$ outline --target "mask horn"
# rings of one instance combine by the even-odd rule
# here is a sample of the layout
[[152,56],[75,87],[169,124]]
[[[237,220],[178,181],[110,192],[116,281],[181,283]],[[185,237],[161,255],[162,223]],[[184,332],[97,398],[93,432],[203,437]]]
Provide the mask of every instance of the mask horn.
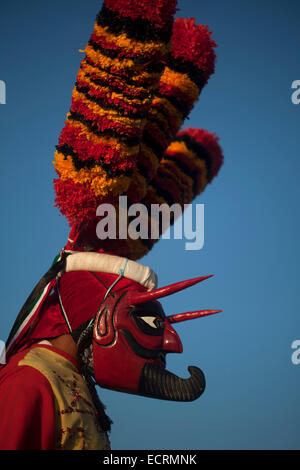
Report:
[[176,323],[180,322],[197,318],[199,318],[210,315],[220,313],[223,311],[221,310],[204,310],[200,311],[197,311],[182,313],[166,317],[168,318],[169,323]]
[[161,298],[170,295],[199,283],[213,276],[214,275],[210,275],[187,280],[172,284],[149,292],[140,293],[134,292],[129,292],[127,297],[129,305],[136,305]]

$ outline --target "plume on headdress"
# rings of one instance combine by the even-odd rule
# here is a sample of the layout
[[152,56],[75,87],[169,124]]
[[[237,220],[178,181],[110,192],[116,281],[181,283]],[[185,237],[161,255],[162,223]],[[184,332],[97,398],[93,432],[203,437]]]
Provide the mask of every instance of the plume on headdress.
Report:
[[105,0],[103,7],[97,17],[93,32],[85,50],[85,57],[81,63],[72,97],[71,109],[59,138],[54,165],[59,177],[55,182],[56,202],[62,213],[73,227],[94,218],[96,207],[106,199],[111,199],[127,191],[133,176],[141,139],[154,91],[157,87],[170,46],[172,23],[176,0]]
[[73,93],[71,109],[60,137],[55,158],[55,168],[59,177],[55,180],[56,204],[67,218],[72,229],[71,239],[76,238],[76,244],[72,248],[97,251],[102,250],[137,260],[149,251],[156,240],[149,239],[99,240],[96,234],[97,217],[96,210],[101,203],[111,202],[117,209],[119,195],[127,195],[129,204],[139,202],[150,208],[151,204],[189,204],[200,193],[219,171],[223,159],[217,136],[204,130],[188,129],[180,132],[183,123],[195,104],[215,67],[215,43],[207,26],[195,25],[195,20],[178,18],[172,22],[176,4],[174,0],[145,1],[129,0],[105,0],[104,5],[97,18],[92,36],[85,50],[86,56],[82,61]]
[[148,184],[156,173],[165,152],[170,143],[174,140],[184,121],[191,111],[199,97],[201,92],[214,70],[215,60],[215,50],[216,44],[211,38],[211,33],[205,25],[195,25],[194,18],[188,19],[178,18],[174,21],[172,37],[172,47],[151,106],[148,115],[143,134],[135,172],[137,177],[133,180],[127,194],[132,202],[142,199],[146,194]]

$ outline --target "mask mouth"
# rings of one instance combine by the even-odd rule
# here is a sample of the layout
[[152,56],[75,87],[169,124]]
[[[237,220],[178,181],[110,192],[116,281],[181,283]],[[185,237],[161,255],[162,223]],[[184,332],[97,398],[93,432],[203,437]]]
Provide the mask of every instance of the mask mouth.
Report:
[[153,363],[146,363],[143,368],[139,384],[138,391],[139,394],[145,396],[165,400],[185,402],[193,401],[201,396],[205,389],[205,377],[201,369],[194,366],[189,366],[188,369],[191,375],[188,379],[183,379]]

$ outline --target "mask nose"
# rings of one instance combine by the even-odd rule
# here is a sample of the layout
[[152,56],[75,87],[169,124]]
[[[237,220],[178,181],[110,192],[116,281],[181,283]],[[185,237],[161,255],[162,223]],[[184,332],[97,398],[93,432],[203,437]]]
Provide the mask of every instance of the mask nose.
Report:
[[166,320],[165,325],[163,340],[163,350],[167,352],[180,353],[182,353],[183,349],[181,341],[178,335],[172,326]]

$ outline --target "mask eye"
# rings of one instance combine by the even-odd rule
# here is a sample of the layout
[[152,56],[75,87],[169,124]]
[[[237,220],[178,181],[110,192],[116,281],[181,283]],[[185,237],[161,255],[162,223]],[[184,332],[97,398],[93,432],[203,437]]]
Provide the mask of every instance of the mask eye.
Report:
[[140,316],[139,318],[149,325],[151,327],[155,329],[158,329],[163,327],[163,321],[157,317],[155,316]]
[[164,328],[164,320],[160,317],[154,314],[155,315],[147,314],[135,314],[133,317],[136,323],[140,330],[144,332],[146,334],[154,336],[160,336],[163,334]]

